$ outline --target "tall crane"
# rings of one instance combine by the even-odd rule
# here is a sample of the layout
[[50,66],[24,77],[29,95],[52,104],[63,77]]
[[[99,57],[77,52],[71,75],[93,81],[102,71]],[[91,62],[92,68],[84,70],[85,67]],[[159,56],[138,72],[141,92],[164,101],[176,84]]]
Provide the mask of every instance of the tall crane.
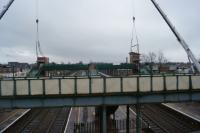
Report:
[[186,52],[189,58],[191,59],[195,66],[198,72],[200,73],[200,65],[198,61],[195,57],[191,50],[190,49],[188,45],[183,38],[178,32],[171,22],[170,21],[166,14],[164,12],[160,7],[156,1],[155,0],[151,0],[151,1],[156,8],[167,24],[173,33],[176,37],[178,41],[184,49]]
[[36,32],[36,53],[37,59],[40,55],[41,56],[43,57],[44,55],[41,48],[39,38],[39,20],[37,17],[36,22],[37,27]]
[[[133,23],[132,34],[131,43],[130,52],[133,52],[133,48],[136,47],[136,52],[139,53],[139,42],[137,33],[136,28],[135,22],[135,18],[133,15]],[[135,44],[133,44],[134,42],[134,31],[135,33]]]
[[45,64],[48,64],[49,62],[49,58],[44,56],[43,52],[42,51],[39,39],[39,14],[38,16],[39,8],[38,10],[39,6],[39,3],[38,2],[40,1],[36,0],[36,50],[37,62],[38,66]]
[[15,0],[9,0],[5,6],[4,4],[2,11],[0,11],[0,21],[4,15],[9,8],[12,4],[14,1]]

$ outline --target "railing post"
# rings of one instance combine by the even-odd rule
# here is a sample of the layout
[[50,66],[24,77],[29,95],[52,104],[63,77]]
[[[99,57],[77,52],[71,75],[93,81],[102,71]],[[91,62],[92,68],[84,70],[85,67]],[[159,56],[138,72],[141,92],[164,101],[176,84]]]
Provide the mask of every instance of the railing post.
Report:
[[105,95],[106,91],[106,79],[107,78],[103,77],[103,87],[104,85],[103,89],[104,88],[103,92]]
[[46,89],[45,84],[45,79],[42,79],[43,91],[43,95],[46,95],[46,92],[45,87]]
[[153,75],[150,75],[150,89],[152,93],[153,91]]
[[28,81],[28,95],[31,95],[31,83],[29,82],[31,82],[29,78]]
[[180,76],[176,75],[176,89],[178,92],[179,88],[179,77]]
[[1,95],[2,92],[1,81],[0,79],[0,97],[2,94]]
[[141,118],[141,107],[139,103],[137,103],[136,106],[136,133],[141,133],[141,127],[142,123]]
[[59,77],[58,81],[59,85],[59,95],[61,95],[61,79]]
[[14,77],[13,79],[13,95],[16,96],[17,94],[16,79]]
[[90,76],[88,77],[89,79],[89,94],[92,94],[92,80]]
[[120,84],[121,94],[123,91],[123,79],[124,78],[120,77]]
[[192,101],[192,88],[193,90],[192,81],[192,77],[193,76],[189,75],[189,100]]
[[74,89],[74,94],[77,95],[77,91],[78,93],[77,88],[77,76],[75,76],[74,81],[74,87],[75,91]]
[[167,88],[166,81],[166,77],[163,73],[163,87],[164,91],[163,89],[164,93],[164,101],[166,101],[166,94]]

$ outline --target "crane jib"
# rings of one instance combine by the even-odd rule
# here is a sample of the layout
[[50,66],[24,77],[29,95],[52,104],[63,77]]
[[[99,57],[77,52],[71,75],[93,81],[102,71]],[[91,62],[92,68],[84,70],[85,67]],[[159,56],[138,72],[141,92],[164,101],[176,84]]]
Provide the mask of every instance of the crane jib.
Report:
[[200,74],[200,65],[199,63],[192,52],[189,48],[186,42],[185,41],[180,35],[170,21],[167,16],[160,7],[155,0],[151,0],[151,1],[160,14],[163,18],[174,34],[179,42],[182,46],[186,52],[188,56],[192,61],[197,69],[197,70]]

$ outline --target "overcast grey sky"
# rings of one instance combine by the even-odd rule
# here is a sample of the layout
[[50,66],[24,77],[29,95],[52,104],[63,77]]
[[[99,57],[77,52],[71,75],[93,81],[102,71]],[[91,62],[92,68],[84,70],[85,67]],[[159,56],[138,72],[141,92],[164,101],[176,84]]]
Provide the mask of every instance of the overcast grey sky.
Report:
[[[113,62],[115,63],[124,62],[130,49],[130,45],[132,25],[132,16],[136,16],[136,26],[139,38],[140,48],[140,52],[143,53],[163,51],[168,60],[173,61],[187,61],[187,57],[185,52],[176,39],[157,11],[149,0],[122,0],[39,0],[40,38],[41,47],[46,56],[49,56],[51,61],[60,63],[61,61],[66,63],[82,61],[87,63],[91,61],[96,62]],[[35,5],[36,0],[16,0],[0,22],[0,63],[11,61],[29,62],[30,63],[35,62],[36,58],[35,51],[35,30],[36,32],[35,18],[36,14]],[[200,18],[199,16],[200,0],[157,0],[157,1],[189,45],[192,50],[197,57],[200,57],[199,48],[200,50]],[[0,7],[2,7],[3,2],[0,2]]]

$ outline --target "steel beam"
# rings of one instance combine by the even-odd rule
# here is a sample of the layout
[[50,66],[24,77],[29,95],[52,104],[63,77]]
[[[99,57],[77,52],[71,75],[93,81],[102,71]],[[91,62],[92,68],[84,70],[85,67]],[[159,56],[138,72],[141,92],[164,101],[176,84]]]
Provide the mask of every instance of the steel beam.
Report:
[[26,108],[47,107],[59,107],[68,106],[72,107],[81,106],[98,106],[105,105],[109,106],[120,105],[128,105],[135,104],[140,103],[138,104],[149,103],[160,103],[179,102],[183,102],[200,101],[200,92],[196,91],[192,91],[190,92],[176,92],[167,94],[167,93],[162,94],[156,93],[140,95],[140,96],[128,94],[126,95],[110,95],[96,96],[98,95],[90,96],[63,96],[65,95],[51,96],[30,96],[22,97],[24,96],[18,97],[10,97],[0,98],[0,108]]

